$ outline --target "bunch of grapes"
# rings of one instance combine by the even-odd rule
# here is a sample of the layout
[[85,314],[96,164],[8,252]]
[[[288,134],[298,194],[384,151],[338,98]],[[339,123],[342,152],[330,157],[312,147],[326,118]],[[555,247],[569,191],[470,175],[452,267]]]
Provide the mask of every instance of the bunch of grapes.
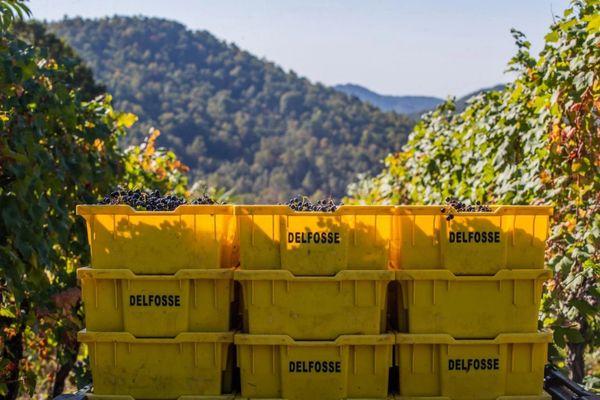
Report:
[[338,207],[344,204],[341,202],[336,204],[335,200],[331,199],[324,199],[313,202],[305,196],[295,196],[285,203],[283,204],[288,206],[292,209],[296,211],[302,211],[325,212],[332,212],[336,211]]
[[212,198],[207,194],[205,194],[207,193],[203,194],[199,197],[191,202],[191,204],[198,205],[211,205],[222,204]]
[[[457,213],[466,212],[491,212],[492,210],[490,206],[486,205],[482,205],[480,201],[477,201],[475,205],[470,205],[465,202],[453,197],[446,198],[446,203],[454,209]],[[451,221],[454,217],[453,213],[449,213],[446,217],[446,221]],[[443,207],[440,211],[444,214],[446,213],[447,209]]]
[[[156,211],[172,211],[181,205],[189,204],[184,197],[173,195],[163,195],[157,190],[152,191],[148,190],[126,190],[119,187],[101,200],[99,204],[108,205],[128,205],[137,210]],[[199,204],[206,205],[219,204],[214,200],[205,194],[199,198],[191,202],[191,204]]]

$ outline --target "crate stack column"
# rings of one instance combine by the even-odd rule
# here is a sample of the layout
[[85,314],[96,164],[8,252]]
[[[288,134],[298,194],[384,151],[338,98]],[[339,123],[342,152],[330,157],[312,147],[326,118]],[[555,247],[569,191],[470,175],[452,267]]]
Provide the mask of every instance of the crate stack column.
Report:
[[392,355],[394,336],[386,333],[387,286],[394,278],[394,272],[389,269],[390,255],[390,240],[393,234],[393,207],[340,206],[335,212],[297,212],[286,206],[236,206],[240,245],[240,268],[233,277],[242,286],[245,333],[236,335],[235,341],[241,377],[241,398],[296,399],[387,398],[389,369],[393,363]]
[[137,211],[126,205],[87,205],[77,207],[77,214],[85,218],[91,252],[91,267],[78,269],[86,317],[86,329],[78,334],[78,339],[88,347],[93,381],[93,394],[89,396],[95,399],[175,399],[185,396],[204,396],[217,399],[231,398],[231,379],[233,334],[230,330],[230,310],[233,297],[233,269],[238,263],[235,218],[232,206],[184,205],[170,212]]
[[393,264],[397,269],[400,333],[396,335],[396,363],[399,368],[399,399],[439,398],[450,399],[549,399],[543,392],[543,373],[551,334],[536,331],[543,283],[551,276],[550,271],[544,269],[544,254],[551,208],[542,206],[492,206],[490,212],[476,212],[460,213],[446,206],[397,206],[396,211]]

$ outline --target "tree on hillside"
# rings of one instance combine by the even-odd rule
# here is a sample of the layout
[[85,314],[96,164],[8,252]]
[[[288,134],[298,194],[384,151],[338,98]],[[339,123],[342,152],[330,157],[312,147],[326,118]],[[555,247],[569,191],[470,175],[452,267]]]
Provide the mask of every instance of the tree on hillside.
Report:
[[529,52],[530,45],[522,33],[513,31],[519,51],[508,66],[519,76],[503,90],[485,93],[475,98],[462,113],[456,114],[451,101],[428,115],[416,126],[403,150],[386,158],[386,169],[374,178],[361,181],[351,187],[351,194],[358,202],[421,203],[441,203],[448,196],[504,204],[529,204],[548,203],[555,206],[552,229],[547,252],[548,265],[554,272],[554,278],[547,285],[541,317],[541,325],[552,328],[557,351],[553,356],[560,366],[564,355],[574,380],[581,382],[585,374],[591,374],[597,361],[600,339],[600,170],[600,2],[593,0],[576,0],[563,16],[554,23],[546,37],[545,47],[536,59]]

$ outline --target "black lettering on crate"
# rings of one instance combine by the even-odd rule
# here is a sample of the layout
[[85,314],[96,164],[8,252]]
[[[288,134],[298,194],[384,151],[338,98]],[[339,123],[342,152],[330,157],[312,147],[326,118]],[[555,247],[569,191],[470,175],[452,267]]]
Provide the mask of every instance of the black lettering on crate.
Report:
[[289,372],[294,373],[341,373],[341,361],[313,360],[307,361],[289,361],[288,366]]
[[341,244],[340,232],[288,232],[287,239],[288,243],[303,244]]
[[452,243],[500,243],[500,231],[485,231],[481,232],[477,231],[451,231],[449,234],[449,242]]
[[474,371],[495,370],[499,370],[499,358],[469,358],[467,359],[448,359],[448,371],[462,371],[467,372]]
[[143,294],[139,294],[135,295],[129,295],[129,306],[150,307],[180,307],[181,305],[180,295],[165,295]]

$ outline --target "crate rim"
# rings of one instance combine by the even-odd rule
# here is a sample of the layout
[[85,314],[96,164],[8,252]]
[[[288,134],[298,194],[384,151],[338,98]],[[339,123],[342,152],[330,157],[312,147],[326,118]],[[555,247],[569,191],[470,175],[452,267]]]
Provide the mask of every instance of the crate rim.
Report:
[[396,281],[431,280],[456,281],[471,281],[475,282],[482,281],[522,280],[527,280],[536,279],[545,280],[549,279],[553,276],[553,272],[548,269],[524,269],[520,270],[502,269],[498,271],[493,275],[457,275],[449,270],[443,269],[437,270],[395,270]]
[[188,215],[212,215],[216,214],[229,215],[234,215],[234,205],[195,205],[191,204],[181,205],[171,211],[153,211],[137,210],[128,205],[123,204],[117,205],[91,205],[84,204],[80,205],[76,205],[76,214],[85,218],[96,215],[123,215],[146,216],[165,216]]
[[[236,394],[224,394],[222,395],[182,395],[173,400],[232,400],[236,399]],[[86,393],[86,398],[89,400],[140,400],[130,395],[106,395],[90,393]]]
[[111,280],[115,279],[132,280],[153,280],[174,281],[188,279],[196,279],[229,280],[233,279],[235,268],[211,269],[182,269],[173,274],[136,274],[132,271],[128,269],[99,269],[88,267],[77,268],[77,275],[78,279],[84,279],[86,278],[98,280]]
[[394,333],[387,333],[376,335],[341,335],[332,340],[296,340],[288,335],[251,334],[250,334],[235,334],[234,339],[234,344],[239,345],[280,345],[304,347],[323,347],[361,345],[393,345],[395,341]]
[[194,343],[233,343],[234,339],[234,332],[188,332],[180,333],[176,336],[172,338],[138,338],[128,332],[88,332],[85,328],[77,333],[77,340],[83,343],[94,342],[123,343],[136,344],[171,344]]
[[394,281],[395,271],[391,270],[342,270],[333,275],[314,276],[298,275],[294,275],[291,271],[283,269],[253,270],[236,269],[233,273],[234,280],[239,281],[271,281],[275,280],[282,281],[308,282],[339,281],[360,280],[383,281]]
[[[438,205],[398,205],[394,207],[395,214],[400,215],[438,215],[442,216],[452,214],[456,217],[469,216],[467,217],[478,216],[482,217],[489,216],[514,215],[553,215],[553,205],[487,205],[493,210],[490,212],[459,212],[451,206],[442,204]],[[445,209],[444,213],[441,212],[441,208]]]
[[376,215],[378,216],[393,215],[394,211],[394,206],[388,205],[345,205],[339,206],[334,212],[312,211],[296,211],[285,205],[235,205],[235,215],[271,215],[306,216],[321,217],[347,215]]
[[550,343],[552,340],[552,333],[548,331],[542,331],[533,333],[503,333],[498,335],[494,338],[488,339],[456,339],[450,335],[446,334],[423,334],[395,333],[395,341],[397,345],[408,344],[462,345],[494,345],[514,343]]

